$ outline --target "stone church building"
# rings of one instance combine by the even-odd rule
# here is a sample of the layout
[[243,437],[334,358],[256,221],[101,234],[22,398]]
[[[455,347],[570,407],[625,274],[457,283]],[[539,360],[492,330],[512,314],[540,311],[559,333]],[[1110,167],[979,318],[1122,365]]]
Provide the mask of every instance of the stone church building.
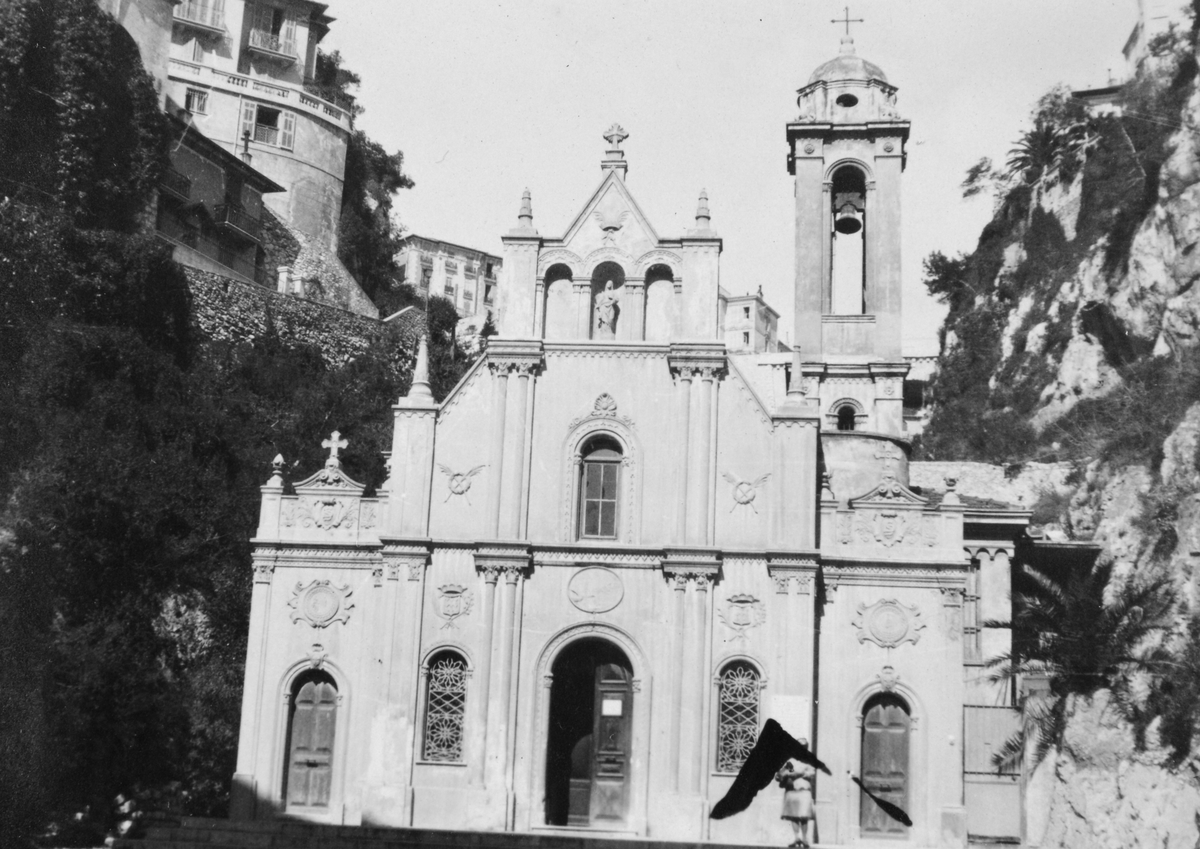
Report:
[[[815,835],[822,845],[948,847],[1020,836],[1019,776],[992,769],[988,754],[1012,729],[1011,695],[986,682],[981,660],[1008,648],[1009,632],[981,624],[1006,618],[1013,543],[1030,514],[957,493],[953,477],[936,490],[912,488],[902,406],[901,189],[909,130],[883,71],[858,57],[848,36],[838,57],[820,66],[799,93],[799,116],[785,127],[794,191],[796,352],[730,355],[718,329],[721,241],[701,193],[693,229],[675,236],[658,233],[626,186],[625,131],[612,126],[596,192],[557,236],[535,230],[528,192],[504,244],[501,327],[485,353],[441,404],[429,392],[422,350],[411,392],[396,403],[389,479],[372,498],[342,471],[338,455],[347,443],[334,432],[326,467],[290,488],[279,471],[263,486],[233,816],[292,817],[347,824],[784,844],[793,839],[773,785],[738,817],[709,820],[769,716],[808,741],[833,772],[815,782]],[[887,817],[851,781],[852,775],[911,814],[911,829]]]

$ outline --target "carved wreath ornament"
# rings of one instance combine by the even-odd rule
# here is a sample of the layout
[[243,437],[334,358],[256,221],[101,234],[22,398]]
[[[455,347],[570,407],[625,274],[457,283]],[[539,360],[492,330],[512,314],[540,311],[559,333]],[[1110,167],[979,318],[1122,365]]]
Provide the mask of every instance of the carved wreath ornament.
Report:
[[732,486],[732,496],[735,503],[730,510],[731,514],[738,506],[748,506],[756,513],[758,512],[753,503],[758,495],[758,491],[772,474],[768,472],[751,481],[745,481],[730,472],[726,472],[722,475]]
[[323,628],[335,622],[347,623],[354,604],[347,599],[353,593],[348,585],[334,586],[330,580],[314,580],[306,584],[298,582],[288,605],[292,610],[290,616],[293,623],[303,620],[315,628]]
[[919,631],[927,627],[920,621],[921,613],[916,606],[900,604],[896,599],[878,601],[871,605],[859,604],[852,624],[859,630],[858,639],[860,643],[870,641],[884,648],[893,648],[904,642],[917,643],[920,637]]

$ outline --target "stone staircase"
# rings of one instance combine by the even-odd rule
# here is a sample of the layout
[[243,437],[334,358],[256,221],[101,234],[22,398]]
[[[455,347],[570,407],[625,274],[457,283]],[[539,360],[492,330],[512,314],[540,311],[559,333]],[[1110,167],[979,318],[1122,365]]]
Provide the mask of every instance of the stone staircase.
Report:
[[492,832],[326,825],[290,820],[237,821],[185,817],[176,822],[168,821],[147,824],[143,838],[118,838],[112,849],[416,849],[420,847],[441,847],[447,849],[587,849],[749,849],[746,845],[668,841],[606,836],[581,836],[560,833]]

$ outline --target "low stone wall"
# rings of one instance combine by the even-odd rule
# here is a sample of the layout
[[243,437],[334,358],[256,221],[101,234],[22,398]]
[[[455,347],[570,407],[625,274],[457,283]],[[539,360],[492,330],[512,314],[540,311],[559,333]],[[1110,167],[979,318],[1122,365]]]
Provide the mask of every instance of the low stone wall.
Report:
[[973,462],[920,461],[909,464],[909,484],[927,490],[942,491],[946,489],[944,479],[948,474],[957,477],[957,492],[961,495],[997,500],[1024,509],[1031,509],[1045,490],[1067,490],[1066,479],[1073,467],[1067,463],[1028,463],[1015,470],[1009,471],[1004,466]]
[[[389,332],[389,326],[378,320],[294,295],[282,294],[264,287],[208,272],[184,267],[192,299],[192,321],[197,330],[210,339],[238,342],[251,342],[263,336],[272,325],[279,338],[318,346],[329,364],[341,364],[359,355],[373,342]],[[413,345],[424,322],[420,310],[413,310],[412,319],[400,323],[403,345]]]

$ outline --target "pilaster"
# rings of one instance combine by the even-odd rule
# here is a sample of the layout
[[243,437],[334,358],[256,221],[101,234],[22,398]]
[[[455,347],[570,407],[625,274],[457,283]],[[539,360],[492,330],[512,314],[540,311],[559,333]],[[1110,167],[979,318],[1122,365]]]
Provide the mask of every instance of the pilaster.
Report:
[[685,340],[717,340],[717,309],[719,282],[719,256],[724,242],[710,230],[694,230],[682,239],[680,251],[682,258],[682,277],[684,281],[682,311],[682,335]]
[[429,398],[403,397],[393,407],[393,434],[390,467],[386,531],[397,536],[412,537],[424,537],[428,535],[437,415],[439,407],[430,394]]
[[[497,388],[495,414],[502,419],[493,432],[493,467],[500,470],[498,487],[491,492],[495,520],[496,538],[501,539],[518,539],[523,535],[522,518],[525,510],[527,454],[532,423],[529,413],[535,377],[545,363],[542,340],[493,339],[488,349],[488,365],[497,380],[503,382],[504,388]],[[509,386],[515,379],[515,386]]]
[[869,364],[868,368],[875,385],[875,430],[892,435],[904,436],[903,405],[903,380],[909,369],[908,362],[901,360]]
[[715,413],[716,383],[727,372],[726,354],[723,343],[672,343],[668,360],[671,369],[680,375],[681,383],[688,387],[684,420],[686,430],[683,539],[686,545],[708,545],[712,543],[713,530],[711,521],[713,492],[712,471],[712,450]]

